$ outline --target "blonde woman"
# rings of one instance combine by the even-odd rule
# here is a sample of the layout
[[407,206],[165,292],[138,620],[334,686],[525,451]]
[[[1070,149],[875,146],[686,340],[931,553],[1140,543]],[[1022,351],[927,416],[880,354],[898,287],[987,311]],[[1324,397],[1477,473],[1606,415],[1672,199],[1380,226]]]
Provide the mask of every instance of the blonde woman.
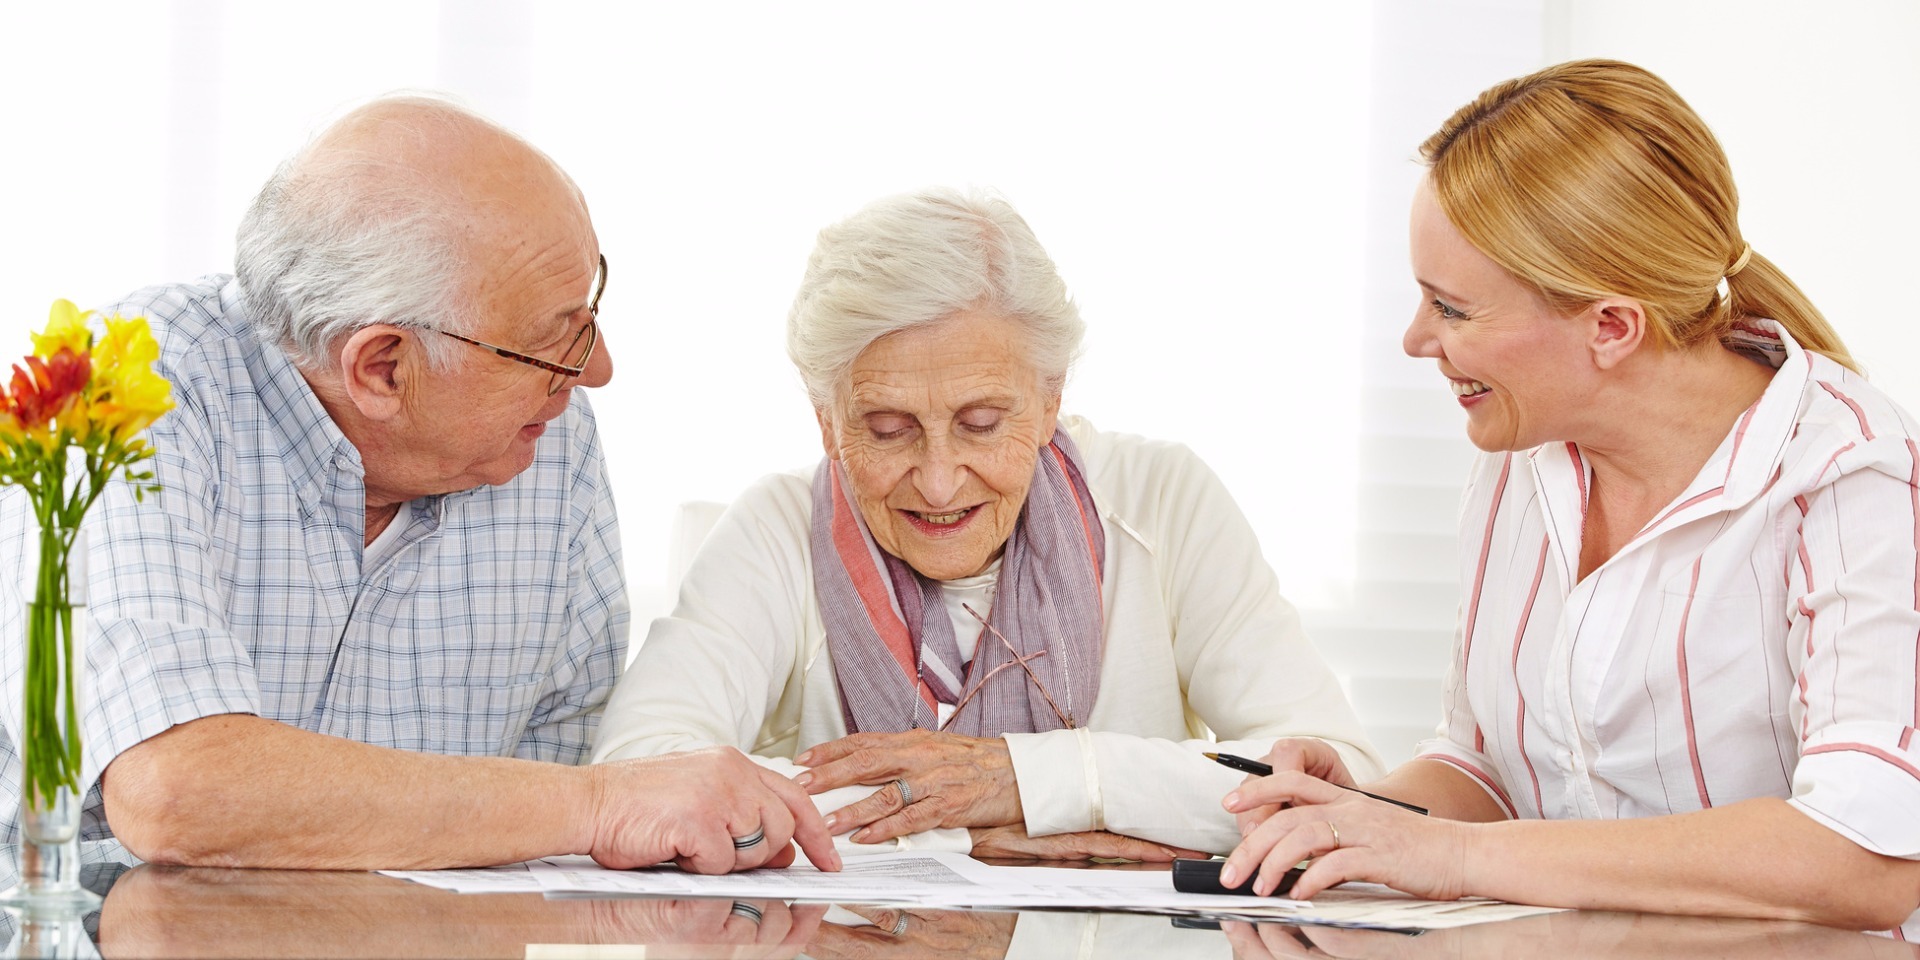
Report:
[[1291,892],[1306,897],[1342,880],[1371,880],[1429,897],[1481,896],[1572,907],[1789,918],[1920,935],[1920,687],[1919,450],[1914,419],[1861,377],[1837,335],[1789,278],[1742,237],[1727,160],[1704,122],[1659,78],[1625,63],[1583,60],[1496,85],[1456,113],[1421,149],[1431,168],[1412,205],[1410,254],[1423,299],[1403,343],[1409,355],[1435,361],[1482,451],[1463,501],[1461,616],[1439,733],[1411,761],[1365,789],[1432,808],[1424,818],[1337,787],[1355,781],[1336,755],[1309,741],[1284,741],[1269,755],[1277,772],[1226,795],[1248,832],[1222,876],[1269,892],[1302,857],[1316,858]]

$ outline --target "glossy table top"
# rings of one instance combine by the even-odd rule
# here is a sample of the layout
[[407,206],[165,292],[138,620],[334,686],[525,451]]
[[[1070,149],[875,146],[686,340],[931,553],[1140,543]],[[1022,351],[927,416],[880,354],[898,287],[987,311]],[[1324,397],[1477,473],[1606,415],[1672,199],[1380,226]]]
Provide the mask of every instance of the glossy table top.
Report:
[[[903,926],[897,908],[756,901],[739,910],[728,900],[610,899],[547,899],[535,894],[455,894],[370,873],[183,868],[141,865],[115,844],[87,844],[82,882],[106,899],[99,910],[68,926],[104,957],[874,957],[1290,957],[1754,957],[1920,958],[1920,948],[1886,939],[1792,923],[1573,912],[1410,935],[1313,927],[1227,925],[1227,929],[1190,929],[1162,916],[1088,912],[1001,912],[909,909]],[[46,942],[48,931],[0,911],[0,943]],[[0,886],[12,885],[13,850],[0,854]]]

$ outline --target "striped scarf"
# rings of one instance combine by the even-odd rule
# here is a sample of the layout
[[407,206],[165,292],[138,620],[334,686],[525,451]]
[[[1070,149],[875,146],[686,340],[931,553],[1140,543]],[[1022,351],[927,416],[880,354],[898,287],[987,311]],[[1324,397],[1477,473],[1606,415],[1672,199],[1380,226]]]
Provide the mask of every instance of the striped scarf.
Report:
[[[983,627],[970,665],[962,660],[939,582],[921,576],[903,560],[880,551],[866,525],[838,460],[822,461],[812,483],[813,512],[811,534],[814,579],[848,732],[938,728],[938,704],[966,703],[943,729],[960,734],[984,737],[1061,728],[1055,709],[1018,664],[993,672],[1014,655]],[[1104,639],[1101,592],[1105,536],[1086,482],[1083,458],[1065,431],[1058,431],[1040,453],[1025,504],[1005,547],[993,610],[983,612],[1023,659],[1043,649],[1045,654],[1025,661],[1074,725],[1083,725],[1097,695]]]

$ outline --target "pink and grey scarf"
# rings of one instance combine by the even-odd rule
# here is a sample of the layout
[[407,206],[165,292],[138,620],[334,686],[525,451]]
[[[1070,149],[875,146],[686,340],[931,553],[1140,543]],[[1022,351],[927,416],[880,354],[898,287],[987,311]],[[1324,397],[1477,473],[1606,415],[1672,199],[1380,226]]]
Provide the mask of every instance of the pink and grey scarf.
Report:
[[811,540],[814,580],[849,732],[937,728],[938,704],[965,703],[944,728],[953,733],[988,737],[1061,728],[1061,722],[1046,692],[1075,725],[1083,724],[1097,696],[1104,638],[1101,590],[1105,535],[1086,482],[1083,458],[1065,431],[1058,431],[1040,453],[1027,499],[1005,549],[992,611],[981,611],[1024,659],[1044,649],[1045,653],[1026,661],[1045,690],[1037,689],[1019,665],[994,672],[1013,658],[1006,645],[983,629],[971,665],[962,662],[939,582],[922,577],[903,560],[880,551],[864,522],[838,460],[823,460],[814,477]]

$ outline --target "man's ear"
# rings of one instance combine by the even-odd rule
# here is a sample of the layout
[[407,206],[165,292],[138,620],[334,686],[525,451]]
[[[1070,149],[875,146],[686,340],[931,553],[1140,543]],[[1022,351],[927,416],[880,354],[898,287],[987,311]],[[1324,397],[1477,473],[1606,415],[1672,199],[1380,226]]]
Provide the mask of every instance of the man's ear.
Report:
[[829,460],[840,460],[837,432],[835,428],[832,415],[825,406],[816,406],[815,411],[821,434],[821,440],[824,454]]
[[356,330],[342,346],[339,356],[339,370],[346,395],[362,416],[371,421],[386,421],[400,414],[403,407],[404,394],[409,387],[410,357],[417,352],[417,344],[412,331],[386,324],[376,324]]
[[1589,336],[1588,347],[1598,369],[1605,370],[1615,369],[1646,342],[1648,317],[1641,303],[1627,298],[1607,298],[1589,304],[1581,317],[1587,323]]

